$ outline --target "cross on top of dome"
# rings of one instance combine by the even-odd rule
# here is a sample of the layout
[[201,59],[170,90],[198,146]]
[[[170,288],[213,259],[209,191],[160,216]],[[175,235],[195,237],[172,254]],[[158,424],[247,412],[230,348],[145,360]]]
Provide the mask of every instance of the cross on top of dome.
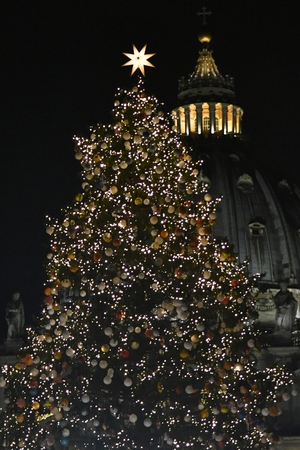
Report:
[[202,9],[202,12],[197,12],[197,14],[199,17],[203,16],[203,18],[202,25],[206,25],[206,16],[208,16],[212,14],[212,12],[210,11],[205,11],[207,10],[206,6],[204,6],[200,9]]

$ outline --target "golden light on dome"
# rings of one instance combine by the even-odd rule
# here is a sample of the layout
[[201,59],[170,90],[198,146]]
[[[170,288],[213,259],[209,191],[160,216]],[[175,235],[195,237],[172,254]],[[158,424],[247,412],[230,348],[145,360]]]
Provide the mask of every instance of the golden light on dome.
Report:
[[211,33],[210,33],[207,31],[203,32],[201,32],[198,36],[198,40],[202,43],[209,43],[211,41],[212,37]]

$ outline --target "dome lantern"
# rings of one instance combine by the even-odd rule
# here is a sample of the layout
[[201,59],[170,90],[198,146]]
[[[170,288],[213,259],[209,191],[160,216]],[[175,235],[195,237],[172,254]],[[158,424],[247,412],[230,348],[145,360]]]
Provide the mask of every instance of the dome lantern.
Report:
[[219,71],[212,55],[212,50],[208,47],[211,40],[211,34],[205,29],[198,37],[202,47],[194,71],[187,77],[183,77],[179,80],[178,87],[178,99],[179,105],[173,112],[175,120],[175,126],[178,132],[188,135],[193,134],[202,134],[206,137],[211,134],[222,135],[241,135],[242,131],[241,126],[243,111],[239,106],[235,105],[235,95],[233,78],[228,76],[223,77]]

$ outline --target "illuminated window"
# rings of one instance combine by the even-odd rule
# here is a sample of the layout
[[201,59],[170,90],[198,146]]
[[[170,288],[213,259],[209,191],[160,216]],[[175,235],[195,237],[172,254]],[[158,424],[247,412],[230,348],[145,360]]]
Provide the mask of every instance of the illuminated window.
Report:
[[220,130],[219,123],[219,119],[216,115],[215,118],[215,132],[221,131]]
[[210,128],[210,118],[209,107],[208,103],[203,103],[202,108],[202,118],[203,132],[205,133],[209,132]]
[[203,129],[204,133],[205,131],[209,131],[210,129],[210,122],[209,117],[205,116],[203,119]]

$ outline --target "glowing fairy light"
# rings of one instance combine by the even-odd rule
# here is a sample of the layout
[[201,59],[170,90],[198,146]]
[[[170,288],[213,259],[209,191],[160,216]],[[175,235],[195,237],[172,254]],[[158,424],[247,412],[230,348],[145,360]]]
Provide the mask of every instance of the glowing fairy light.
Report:
[[146,449],[150,446],[170,450],[188,447],[202,450],[228,447],[238,450],[253,448],[270,449],[276,438],[264,428],[265,421],[280,414],[278,398],[289,398],[291,379],[283,368],[259,371],[254,367],[259,348],[258,338],[253,332],[249,312],[253,306],[250,283],[245,274],[246,265],[238,265],[228,243],[215,241],[212,234],[220,199],[213,200],[199,178],[200,168],[189,155],[189,151],[170,128],[155,98],[147,96],[141,81],[132,90],[118,90],[113,111],[114,123],[110,126],[100,124],[92,128],[89,138],[75,138],[75,156],[82,168],[82,190],[62,213],[62,220],[46,218],[50,244],[43,310],[36,328],[28,330],[28,344],[23,348],[15,367],[4,367],[0,385],[6,389],[5,400],[8,406],[0,436],[7,449],[25,448],[29,450],[58,447],[90,450],[101,444],[104,449]]

